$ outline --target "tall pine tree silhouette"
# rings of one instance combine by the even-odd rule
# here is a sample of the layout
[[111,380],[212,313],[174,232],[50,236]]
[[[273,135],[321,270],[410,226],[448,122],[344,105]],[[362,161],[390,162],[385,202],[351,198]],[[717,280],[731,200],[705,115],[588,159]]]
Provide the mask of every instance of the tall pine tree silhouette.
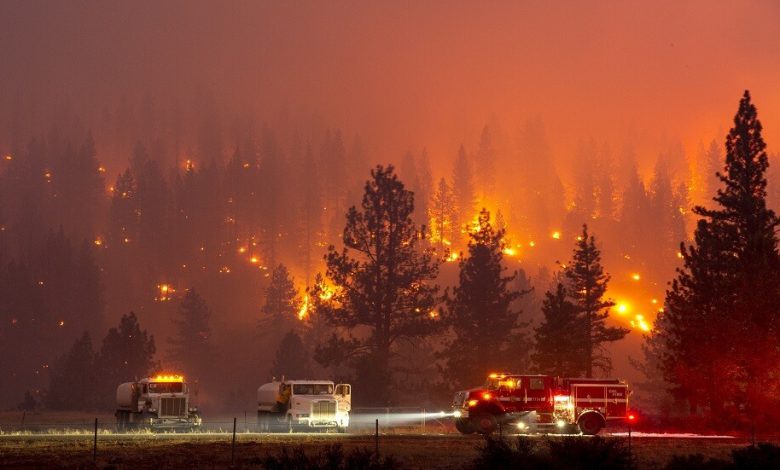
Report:
[[603,350],[604,343],[612,342],[622,339],[630,330],[619,327],[610,327],[606,325],[610,307],[614,307],[614,302],[604,298],[610,277],[602,268],[600,251],[596,246],[595,237],[589,234],[585,224],[581,234],[578,239],[572,260],[565,270],[565,276],[569,284],[569,294],[572,301],[576,306],[581,317],[582,323],[583,340],[582,369],[586,377],[593,377],[594,369],[600,369],[604,372],[611,370],[611,360]]
[[656,333],[662,358],[662,368],[669,381],[677,385],[677,395],[695,405],[703,405],[715,418],[726,418],[732,423],[741,416],[753,422],[760,417],[767,418],[780,415],[780,404],[772,391],[777,389],[780,358],[777,347],[780,331],[780,288],[776,230],[779,218],[766,205],[766,173],[768,162],[756,109],[747,90],[741,100],[734,124],[727,137],[725,168],[718,175],[722,185],[714,198],[715,208],[698,207],[693,210],[699,217],[692,246],[680,245],[684,263],[666,296],[666,308]]

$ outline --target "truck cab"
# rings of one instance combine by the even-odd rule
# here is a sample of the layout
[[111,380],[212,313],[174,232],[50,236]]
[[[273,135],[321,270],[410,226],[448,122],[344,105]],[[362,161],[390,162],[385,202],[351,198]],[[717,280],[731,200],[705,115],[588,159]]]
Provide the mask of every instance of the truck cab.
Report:
[[349,424],[349,414],[351,410],[351,384],[336,384],[331,381],[309,380],[283,380],[265,384],[258,389],[258,423],[261,431],[279,431],[335,429],[343,433]]
[[189,386],[181,375],[159,375],[143,379],[139,381],[120,384],[117,389],[117,409],[116,413],[118,428],[122,430],[143,427],[155,430],[191,430],[200,426],[202,422],[197,409],[192,402]]

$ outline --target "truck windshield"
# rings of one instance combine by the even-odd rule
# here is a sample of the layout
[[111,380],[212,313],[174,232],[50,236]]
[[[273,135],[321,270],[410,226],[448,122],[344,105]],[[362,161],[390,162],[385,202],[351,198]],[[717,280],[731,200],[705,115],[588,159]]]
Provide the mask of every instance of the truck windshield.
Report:
[[149,383],[149,393],[183,393],[183,383],[179,382],[164,382],[162,383]]
[[333,395],[333,384],[293,384],[293,395]]

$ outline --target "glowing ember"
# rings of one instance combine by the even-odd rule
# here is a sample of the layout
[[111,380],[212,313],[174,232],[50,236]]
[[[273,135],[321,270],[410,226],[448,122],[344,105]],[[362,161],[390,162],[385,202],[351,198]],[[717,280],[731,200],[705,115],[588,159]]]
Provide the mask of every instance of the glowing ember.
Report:
[[631,275],[631,279],[635,281],[639,281],[641,278],[640,274],[638,273],[634,273]]
[[93,242],[96,246],[102,246],[104,242],[103,241],[101,237],[97,237]]
[[510,256],[515,256],[517,255],[517,251],[515,248],[509,247],[505,247],[502,251],[503,254],[512,257]]
[[626,314],[627,313],[629,308],[627,304],[625,303],[621,303],[617,305],[617,309],[618,313],[622,314]]
[[535,247],[536,245],[534,241],[530,241],[529,244],[530,247]]
[[556,231],[552,233],[552,238],[558,240],[561,238],[561,233],[558,231]]
[[166,301],[171,300],[172,293],[175,293],[175,289],[168,284],[159,284],[157,287],[159,291],[159,296],[154,300],[162,301]]
[[259,258],[256,256],[252,256],[249,261],[253,264],[257,264],[259,262]]
[[646,332],[649,332],[651,329],[650,325],[647,322],[642,314],[637,314],[634,320],[631,321],[631,326]]
[[238,250],[239,253],[242,254],[246,252],[248,250],[244,247],[240,247]]
[[451,252],[447,257],[445,260],[447,261],[445,262],[453,262],[458,260],[460,256],[459,255],[457,252]]
[[12,155],[8,154],[4,156],[4,159],[7,161],[11,161],[13,159]]

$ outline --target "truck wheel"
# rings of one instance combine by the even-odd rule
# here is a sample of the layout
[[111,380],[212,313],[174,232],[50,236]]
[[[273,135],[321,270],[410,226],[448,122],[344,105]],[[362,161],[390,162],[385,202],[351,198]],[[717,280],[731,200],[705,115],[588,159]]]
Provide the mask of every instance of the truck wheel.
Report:
[[454,423],[456,428],[460,433],[465,435],[472,434],[476,431],[473,425],[470,421],[461,418],[457,418]]
[[595,435],[601,430],[604,425],[604,421],[602,417],[598,414],[593,412],[582,415],[578,421],[578,426],[581,431],[584,435]]
[[491,414],[487,413],[483,413],[474,417],[473,422],[477,432],[486,435],[492,434],[497,428],[497,420],[495,416]]

